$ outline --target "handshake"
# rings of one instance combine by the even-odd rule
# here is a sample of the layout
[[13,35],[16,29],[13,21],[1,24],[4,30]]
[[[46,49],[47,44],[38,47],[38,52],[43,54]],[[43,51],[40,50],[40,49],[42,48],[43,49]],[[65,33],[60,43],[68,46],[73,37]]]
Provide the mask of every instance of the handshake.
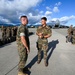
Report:
[[39,33],[39,38],[43,39],[44,37],[43,33]]

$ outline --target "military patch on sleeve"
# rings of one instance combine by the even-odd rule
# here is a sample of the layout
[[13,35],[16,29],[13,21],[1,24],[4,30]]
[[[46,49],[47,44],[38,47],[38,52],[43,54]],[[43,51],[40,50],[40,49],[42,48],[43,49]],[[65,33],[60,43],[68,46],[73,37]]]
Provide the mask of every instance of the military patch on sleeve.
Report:
[[18,29],[18,36],[25,36],[25,30],[23,26],[20,26]]
[[24,33],[20,33],[20,36],[25,36],[25,34]]

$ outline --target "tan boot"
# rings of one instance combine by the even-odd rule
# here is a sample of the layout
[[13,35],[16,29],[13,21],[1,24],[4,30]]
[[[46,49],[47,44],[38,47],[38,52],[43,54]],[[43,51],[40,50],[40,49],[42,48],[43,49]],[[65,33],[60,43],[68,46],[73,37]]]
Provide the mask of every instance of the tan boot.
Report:
[[48,63],[45,63],[45,66],[48,67]]
[[48,62],[44,61],[46,67],[48,67]]
[[22,72],[18,72],[18,75],[29,75]]
[[37,62],[39,65],[41,61],[39,60]]

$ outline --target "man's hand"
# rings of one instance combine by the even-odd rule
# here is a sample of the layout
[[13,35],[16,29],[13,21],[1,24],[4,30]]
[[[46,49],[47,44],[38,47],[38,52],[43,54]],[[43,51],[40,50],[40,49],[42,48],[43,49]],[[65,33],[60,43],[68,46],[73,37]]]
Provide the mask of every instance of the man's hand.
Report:
[[42,36],[38,36],[42,39],[44,37]]
[[38,35],[42,40],[43,36],[43,33],[39,33]]
[[27,46],[26,50],[27,48],[27,54],[31,53],[30,52],[29,48]]
[[42,33],[38,33],[39,36],[42,36],[44,34]]

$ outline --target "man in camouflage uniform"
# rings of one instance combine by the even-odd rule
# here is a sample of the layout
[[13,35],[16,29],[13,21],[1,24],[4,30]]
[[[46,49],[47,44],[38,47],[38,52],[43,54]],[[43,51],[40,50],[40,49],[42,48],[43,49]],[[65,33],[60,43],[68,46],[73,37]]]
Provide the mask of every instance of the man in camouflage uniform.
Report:
[[17,27],[14,27],[14,34],[15,38],[14,36],[14,42],[16,39],[17,31]]
[[14,30],[14,36],[18,35],[17,34],[17,27],[15,25]]
[[14,40],[15,36],[14,33],[15,35],[14,27],[12,27],[11,30],[11,41],[16,41]]
[[12,28],[8,27],[7,26],[6,33],[7,42],[10,42],[11,40],[11,29]]
[[75,46],[75,28],[73,28],[73,32],[72,39],[72,44],[74,44]]
[[14,37],[14,27],[12,27],[11,30],[11,36]]
[[38,59],[37,63],[39,64],[41,61],[41,52],[43,49],[44,57],[44,61],[46,68],[48,66],[47,59],[47,52],[48,46],[48,42],[47,38],[49,38],[52,34],[52,32],[49,26],[46,25],[47,18],[46,17],[42,17],[44,18],[41,18],[41,22],[43,24],[37,28],[37,32],[36,33],[38,36],[37,44],[38,52]]
[[2,26],[2,30],[1,28],[2,34],[2,40],[5,45],[6,35],[6,27]]
[[17,38],[16,39],[18,47],[18,51],[20,59],[18,67],[18,72],[19,70],[18,75],[27,75],[23,73],[24,68],[27,60],[28,54],[30,51],[29,37],[29,33],[27,27],[26,26],[28,22],[27,16],[21,16],[21,18],[20,19],[22,24],[21,25],[18,29],[17,32]]
[[68,34],[66,38],[66,44],[68,42],[72,42],[72,41],[73,29],[72,25],[71,25],[68,30]]

